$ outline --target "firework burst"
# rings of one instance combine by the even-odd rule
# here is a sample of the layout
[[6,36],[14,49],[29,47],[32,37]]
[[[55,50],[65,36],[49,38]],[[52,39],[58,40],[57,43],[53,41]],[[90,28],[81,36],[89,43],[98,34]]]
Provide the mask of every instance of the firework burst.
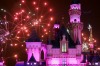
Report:
[[1,11],[8,13],[12,19],[10,20],[9,21],[9,16],[7,15],[5,16],[4,14],[4,18],[0,21],[0,38],[1,42],[6,43],[6,41],[11,41],[9,42],[11,46],[16,45],[14,44],[20,43],[20,44],[24,43],[26,39],[30,36],[30,32],[31,33],[33,28],[35,28],[35,29],[37,33],[41,39],[42,41],[46,39],[49,35],[50,34],[50,30],[52,26],[54,18],[52,15],[52,13],[53,9],[49,7],[49,5],[46,1],[42,0],[38,0],[28,1],[28,2],[24,0],[21,1],[21,2],[17,4],[19,6],[15,9],[16,11],[15,13],[15,10],[12,14],[3,9],[1,9]]

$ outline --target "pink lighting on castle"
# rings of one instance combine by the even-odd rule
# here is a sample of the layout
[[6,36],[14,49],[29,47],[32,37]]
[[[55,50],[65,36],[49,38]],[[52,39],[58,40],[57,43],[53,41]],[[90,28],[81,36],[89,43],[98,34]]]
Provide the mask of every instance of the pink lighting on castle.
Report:
[[72,4],[71,6],[70,4],[70,9],[81,9],[81,5],[79,4]]
[[55,28],[60,28],[60,25],[59,24],[55,24],[54,27]]
[[77,64],[77,62],[76,58],[68,58],[68,59],[67,63],[70,64]]
[[29,42],[25,43],[28,44],[26,46],[28,50],[27,49],[28,57],[28,61],[32,55],[32,52],[34,56],[36,61],[37,61],[41,60],[39,59],[40,55],[40,51],[39,51],[41,46],[41,42]]
[[60,64],[60,62],[59,58],[52,58],[51,61],[50,65],[51,64]]
[[75,23],[80,23],[80,16],[78,15],[74,15],[70,16],[70,19],[71,17],[70,22]]
[[[26,42],[27,51],[28,57],[28,61],[32,55],[32,53],[34,57],[37,62],[45,61],[46,62],[46,66],[58,66],[63,65],[76,66],[80,65],[78,66],[86,66],[86,63],[81,63],[81,62],[83,59],[84,58],[82,52],[82,48],[81,35],[82,37],[81,32],[83,28],[83,24],[80,19],[81,13],[81,5],[79,4],[71,4],[70,7],[69,11],[70,21],[70,26],[71,26],[70,28],[72,29],[72,33],[70,33],[71,37],[76,45],[75,46],[74,48],[70,48],[69,45],[69,39],[67,35],[65,33],[64,35],[62,31],[61,33],[63,34],[59,36],[63,38],[60,38],[59,42],[60,46],[59,48],[55,48],[54,49],[53,44],[44,44],[41,42]],[[55,30],[55,34],[57,33],[56,30],[57,29],[61,28],[59,24],[57,23],[55,23],[53,29]],[[47,34],[48,34],[47,31],[47,30],[45,27],[43,31]],[[55,19],[52,17],[50,17],[50,20],[52,21]],[[44,5],[46,6],[47,4],[45,1]],[[36,3],[37,2],[33,2],[34,6]],[[37,6],[36,10],[40,9]],[[42,39],[44,36],[45,35],[41,35]],[[44,57],[41,59],[42,54]],[[76,41],[78,41],[78,44],[76,44]],[[41,20],[43,17],[44,16],[41,16]],[[50,26],[48,23],[47,26]],[[52,11],[52,9],[49,10]],[[63,31],[63,30],[64,29],[60,30]],[[64,30],[67,31],[67,30],[68,29]]]

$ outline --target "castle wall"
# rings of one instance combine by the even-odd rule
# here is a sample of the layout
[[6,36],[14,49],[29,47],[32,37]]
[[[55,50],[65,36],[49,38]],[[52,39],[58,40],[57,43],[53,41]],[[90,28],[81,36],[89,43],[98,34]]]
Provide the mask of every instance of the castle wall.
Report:
[[35,61],[40,61],[41,50],[40,52],[41,48],[41,42],[26,42],[27,51],[28,57],[28,61],[32,55],[33,52],[34,58],[37,60]]
[[48,65],[52,65],[50,64],[55,65],[60,65],[62,64],[69,65],[67,64],[71,65],[73,64],[74,65],[82,64],[77,62],[79,61],[75,58],[50,58],[46,60],[46,64]]

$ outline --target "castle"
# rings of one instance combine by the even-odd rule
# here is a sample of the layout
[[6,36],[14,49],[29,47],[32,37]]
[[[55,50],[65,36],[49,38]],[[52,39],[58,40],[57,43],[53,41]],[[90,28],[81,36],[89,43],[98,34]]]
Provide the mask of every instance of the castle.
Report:
[[73,2],[71,3],[69,11],[70,21],[69,25],[70,25],[69,29],[70,29],[68,33],[66,26],[65,28],[65,26],[61,26],[57,23],[54,24],[55,36],[55,40],[50,40],[49,39],[48,44],[44,44],[37,38],[39,37],[32,37],[27,40],[26,45],[28,57],[28,61],[30,61],[30,58],[31,60],[33,55],[34,61],[35,61],[39,62],[44,61],[46,62],[46,66],[64,66],[68,65],[81,66],[85,66],[85,63],[81,63],[82,59],[83,61],[82,48],[81,33],[81,32],[83,28],[83,24],[80,19],[81,15],[81,5],[79,1],[80,0],[73,0]]
[[[30,37],[26,42],[26,45],[28,57],[28,62],[25,64],[28,66],[39,66],[37,65],[44,66],[86,66],[86,62],[84,63],[81,62],[84,60],[84,54],[82,52],[82,45],[81,32],[83,28],[83,24],[80,19],[81,15],[81,7],[80,0],[72,0],[72,2],[69,9],[69,18],[70,16],[69,26],[70,27],[66,28],[68,26],[60,26],[60,24],[59,23],[55,23],[54,26],[54,28],[53,28],[55,36],[54,35],[55,39],[53,40],[49,39],[47,44],[42,43],[36,34],[35,30],[33,31],[31,36]],[[70,30],[67,30],[68,29]]]

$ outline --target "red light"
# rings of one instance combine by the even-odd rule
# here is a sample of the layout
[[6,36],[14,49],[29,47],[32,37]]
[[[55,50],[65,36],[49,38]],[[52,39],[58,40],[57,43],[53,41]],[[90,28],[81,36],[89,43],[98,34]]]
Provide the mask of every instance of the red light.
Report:
[[22,3],[26,3],[24,2],[26,1],[22,0]]
[[25,45],[20,45],[23,47]]
[[16,54],[13,56],[16,58],[18,58],[18,55]]
[[53,17],[51,17],[50,20],[53,21]]
[[17,46],[17,44],[14,45]]
[[50,26],[50,24],[47,25]]
[[45,34],[47,35],[49,33],[46,32]]
[[25,10],[22,10],[22,12],[25,12]]
[[19,18],[15,17],[14,19],[17,20]]
[[19,33],[20,33],[20,31],[16,32]]
[[10,46],[13,46],[13,44],[10,44]]
[[36,2],[33,2],[34,5],[36,5]]
[[43,16],[40,17],[43,18]]
[[21,37],[16,37],[18,39]]
[[29,18],[29,16],[25,17],[28,18]]
[[86,40],[85,36],[84,39],[85,40]]
[[52,9],[49,9],[50,12],[52,12]]
[[44,37],[42,34],[42,39]]
[[89,41],[90,43],[90,38]]
[[30,36],[30,34],[27,34],[27,36]]
[[17,16],[19,13],[16,13]]
[[39,10],[38,6],[36,9],[37,10]]
[[95,43],[98,41],[94,40]]
[[84,36],[83,32],[82,35],[83,36]]
[[28,30],[25,30],[25,32],[28,32]]
[[28,28],[24,26],[23,28],[26,29]]
[[43,30],[46,31],[46,29]]
[[44,5],[46,6],[47,4],[45,1]]

